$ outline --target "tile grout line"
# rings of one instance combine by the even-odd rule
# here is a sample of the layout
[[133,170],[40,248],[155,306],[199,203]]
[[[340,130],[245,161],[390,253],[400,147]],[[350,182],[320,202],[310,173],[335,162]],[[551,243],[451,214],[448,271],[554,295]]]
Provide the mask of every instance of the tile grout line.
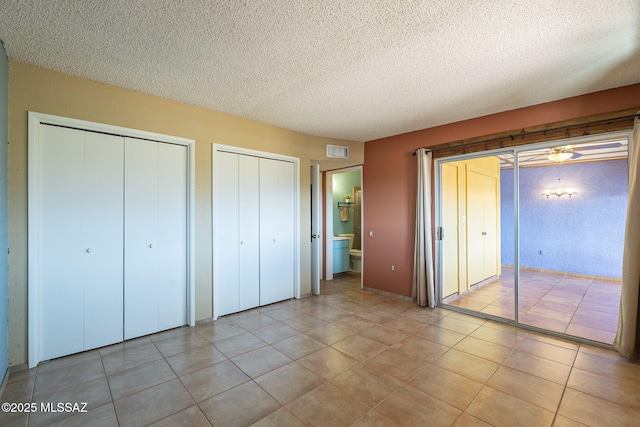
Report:
[[[561,395],[557,405],[553,420],[551,421],[553,426],[559,414],[559,410],[562,404],[566,391],[568,387],[568,383],[574,368],[575,362],[577,359],[580,349],[582,345],[579,345],[577,351],[576,349],[576,354],[572,362],[570,367],[569,372],[565,381]],[[573,420],[577,422],[577,420]]]

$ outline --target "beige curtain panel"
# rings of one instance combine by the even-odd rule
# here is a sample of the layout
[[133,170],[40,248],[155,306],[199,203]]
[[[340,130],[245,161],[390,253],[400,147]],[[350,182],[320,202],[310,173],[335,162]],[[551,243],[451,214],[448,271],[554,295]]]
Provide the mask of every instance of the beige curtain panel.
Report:
[[640,220],[640,184],[638,170],[640,163],[640,120],[636,116],[630,152],[629,187],[629,193],[623,259],[621,303],[617,334],[613,344],[614,348],[623,355],[630,359],[635,359],[640,351],[639,297],[640,281]]
[[432,153],[420,147],[416,152],[418,160],[418,180],[416,206],[416,219],[413,284],[412,296],[417,305],[435,307],[435,298],[434,275],[432,243],[432,217],[431,213],[432,205],[432,187],[431,183],[432,169]]

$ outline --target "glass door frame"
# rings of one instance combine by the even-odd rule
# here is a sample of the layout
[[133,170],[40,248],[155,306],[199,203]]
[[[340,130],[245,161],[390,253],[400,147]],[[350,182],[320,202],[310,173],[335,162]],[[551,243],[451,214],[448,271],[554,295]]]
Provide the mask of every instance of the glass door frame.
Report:
[[[575,145],[598,142],[604,139],[628,139],[628,173],[631,174],[630,161],[634,148],[632,142],[632,129],[620,131],[555,140],[547,141],[500,149],[482,151],[434,159],[434,194],[435,212],[434,219],[435,231],[434,235],[435,245],[435,279],[436,305],[441,307],[475,316],[513,325],[526,329],[544,333],[550,335],[609,348],[612,346],[574,336],[548,330],[519,322],[520,242],[519,231],[520,227],[519,186],[519,153],[536,150],[568,145]],[[514,164],[513,190],[514,198],[513,202],[514,210],[514,300],[514,320],[460,307],[443,304],[442,286],[443,260],[442,242],[439,231],[442,224],[442,164],[457,161],[474,159],[505,154],[512,155]]]

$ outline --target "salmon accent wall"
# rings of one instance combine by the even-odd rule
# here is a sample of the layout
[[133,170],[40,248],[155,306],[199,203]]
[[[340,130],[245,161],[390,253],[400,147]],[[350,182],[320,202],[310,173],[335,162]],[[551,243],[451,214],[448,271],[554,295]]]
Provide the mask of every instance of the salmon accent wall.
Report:
[[412,291],[415,202],[417,163],[412,153],[416,148],[433,146],[438,144],[566,120],[638,107],[640,110],[640,83],[495,114],[366,142],[365,147],[363,175],[363,185],[367,190],[364,209],[363,239],[365,258],[363,263],[364,273],[364,286],[405,296],[411,297]]

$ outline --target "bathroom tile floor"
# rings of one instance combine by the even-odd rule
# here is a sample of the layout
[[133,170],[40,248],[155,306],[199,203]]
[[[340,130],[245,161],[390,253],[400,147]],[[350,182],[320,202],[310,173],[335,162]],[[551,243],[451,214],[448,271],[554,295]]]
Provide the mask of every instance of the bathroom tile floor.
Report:
[[[0,402],[35,403],[39,411],[28,413],[0,413],[0,426],[273,426],[552,426],[636,426],[640,417],[640,365],[628,361],[612,351],[551,337],[444,309],[425,309],[398,298],[359,289],[359,276],[348,274],[322,284],[322,295],[283,302],[225,317],[193,327],[184,327],[103,348],[42,363],[37,368],[11,373]],[[42,412],[40,404],[87,402],[87,413]]]
[[[611,345],[615,337],[618,324],[621,284],[613,281],[603,281],[590,278],[522,270],[520,274],[519,313],[519,322],[544,329]],[[450,305],[514,320],[514,277],[512,269],[503,269],[503,274],[499,279],[460,295],[457,299],[447,302]]]

